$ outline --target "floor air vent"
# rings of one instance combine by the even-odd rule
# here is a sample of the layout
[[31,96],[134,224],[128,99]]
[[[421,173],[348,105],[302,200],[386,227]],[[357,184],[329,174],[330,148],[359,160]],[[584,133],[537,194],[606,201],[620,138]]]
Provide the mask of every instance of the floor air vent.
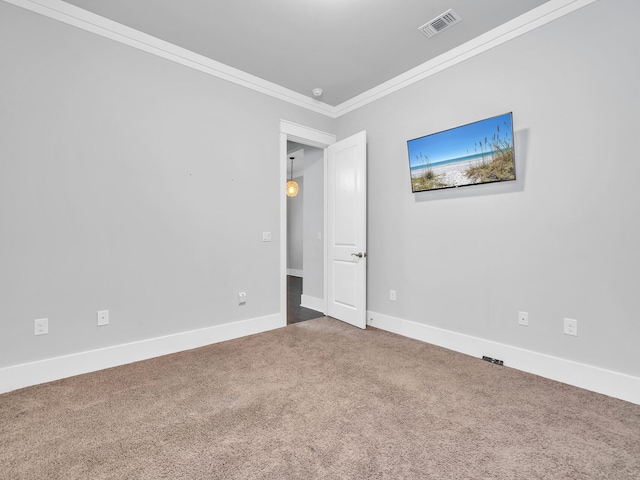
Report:
[[504,364],[503,360],[501,360],[493,358],[487,356],[483,356],[482,359],[485,361],[498,365],[504,365]]
[[461,17],[450,8],[448,11],[442,14],[421,26],[419,29],[423,34],[430,38],[444,30],[461,21]]

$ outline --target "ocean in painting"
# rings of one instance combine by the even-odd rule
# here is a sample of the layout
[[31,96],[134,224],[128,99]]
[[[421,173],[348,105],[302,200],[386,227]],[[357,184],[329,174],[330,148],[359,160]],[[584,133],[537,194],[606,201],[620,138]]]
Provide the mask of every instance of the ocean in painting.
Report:
[[476,184],[496,182],[515,179],[515,164],[514,157],[512,113],[501,115],[411,140],[407,142],[412,190],[414,192]]
[[[456,158],[454,158],[429,164],[431,168],[435,169],[438,167],[447,165],[456,164],[467,162],[471,165],[471,164],[475,164],[474,159],[480,162],[484,160],[487,161],[491,161],[492,157],[495,152],[486,152],[483,154],[474,154]],[[412,177],[421,175],[428,166],[426,165],[414,165],[410,167]]]

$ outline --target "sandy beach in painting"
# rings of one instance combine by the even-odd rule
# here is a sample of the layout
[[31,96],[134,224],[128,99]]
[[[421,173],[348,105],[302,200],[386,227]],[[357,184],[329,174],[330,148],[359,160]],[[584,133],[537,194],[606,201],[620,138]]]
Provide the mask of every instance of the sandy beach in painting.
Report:
[[[430,166],[433,172],[436,176],[443,175],[439,178],[448,186],[457,186],[472,183],[463,173],[469,168],[482,163],[482,159],[474,159],[470,160],[446,164],[440,166],[436,165]],[[424,173],[424,169],[418,169],[411,173],[414,178],[420,176]],[[490,160],[490,157],[484,160]]]

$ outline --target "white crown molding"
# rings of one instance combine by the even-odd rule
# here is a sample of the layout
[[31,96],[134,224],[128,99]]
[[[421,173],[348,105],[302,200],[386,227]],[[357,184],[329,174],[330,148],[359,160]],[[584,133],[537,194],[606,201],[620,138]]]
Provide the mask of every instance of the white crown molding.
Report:
[[550,1],[445,53],[379,85],[335,107],[334,114],[339,117],[411,85],[491,49],[568,14],[598,0],[550,0]]
[[188,50],[95,14],[60,0],[2,0],[8,3],[90,32],[202,72],[321,114],[335,118],[333,112],[334,107],[260,78]]
[[14,5],[119,42],[216,77],[327,116],[331,118],[337,118],[471,58],[592,3],[598,0],[552,0],[480,36],[371,89],[337,106],[330,105],[190,51],[92,13],[60,0],[2,0]]
[[367,325],[478,358],[485,355],[503,360],[505,366],[592,391],[640,405],[640,378],[625,374],[537,352],[447,330],[374,312],[367,311]]

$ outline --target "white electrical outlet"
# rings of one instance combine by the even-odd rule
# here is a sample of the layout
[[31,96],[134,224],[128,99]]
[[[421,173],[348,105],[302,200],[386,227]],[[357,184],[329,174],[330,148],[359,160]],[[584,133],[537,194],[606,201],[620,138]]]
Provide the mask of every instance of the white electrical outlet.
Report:
[[577,320],[573,319],[564,318],[564,334],[573,336],[577,336]]
[[518,317],[518,324],[522,326],[528,326],[528,312],[524,312],[520,311]]
[[272,240],[272,236],[271,232],[263,232],[262,235],[262,241],[265,242],[271,242]]
[[390,301],[396,301],[397,299],[396,291],[394,290],[390,290],[389,297]]
[[38,319],[34,320],[34,335],[43,335],[48,334],[48,318],[44,318],[42,319]]
[[97,325],[100,326],[108,325],[109,323],[109,312],[108,310],[105,310],[101,311],[97,311]]
[[241,304],[245,304],[247,300],[247,294],[244,292],[239,292],[238,295],[238,303]]

